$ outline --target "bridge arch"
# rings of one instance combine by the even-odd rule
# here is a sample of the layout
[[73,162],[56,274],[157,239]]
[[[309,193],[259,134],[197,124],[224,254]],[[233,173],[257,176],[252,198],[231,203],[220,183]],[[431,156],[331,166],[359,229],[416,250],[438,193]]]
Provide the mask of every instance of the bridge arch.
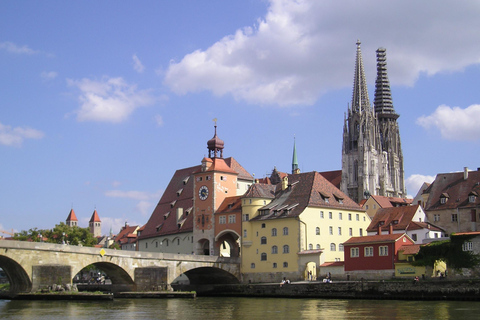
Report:
[[226,229],[219,233],[215,238],[215,255],[222,256],[226,249],[228,249],[225,256],[230,257],[240,257],[240,246],[239,242],[240,236],[236,231],[230,229]]
[[32,283],[29,276],[23,267],[19,263],[12,259],[6,256],[0,255],[0,266],[4,271],[9,281],[10,285],[10,292],[18,293],[21,292],[27,292],[31,291],[32,287]]
[[198,285],[221,284],[238,284],[239,280],[231,273],[222,269],[214,267],[197,267],[189,270],[183,273],[189,278],[190,285]]
[[112,283],[112,291],[117,291],[122,288],[132,290],[135,284],[134,281],[127,271],[120,266],[114,263],[109,262],[105,262],[99,261],[101,262],[94,262],[87,264],[83,265],[81,268],[73,270],[72,275],[74,277],[82,270],[86,267],[93,265],[98,269],[106,274],[110,279]]

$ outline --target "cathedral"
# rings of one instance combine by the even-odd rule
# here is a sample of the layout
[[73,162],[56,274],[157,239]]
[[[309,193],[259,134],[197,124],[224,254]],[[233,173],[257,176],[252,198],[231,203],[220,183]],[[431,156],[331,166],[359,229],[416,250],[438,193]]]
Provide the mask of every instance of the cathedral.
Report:
[[400,139],[399,127],[397,121],[399,115],[394,111],[386,65],[386,49],[380,48],[376,51],[377,61],[377,76],[375,84],[375,92],[373,109],[370,104],[359,40],[357,46],[352,101],[345,116],[343,134],[342,157],[342,173],[341,190],[357,203],[373,195],[378,195],[392,197],[404,198],[406,194],[404,179],[403,158]]

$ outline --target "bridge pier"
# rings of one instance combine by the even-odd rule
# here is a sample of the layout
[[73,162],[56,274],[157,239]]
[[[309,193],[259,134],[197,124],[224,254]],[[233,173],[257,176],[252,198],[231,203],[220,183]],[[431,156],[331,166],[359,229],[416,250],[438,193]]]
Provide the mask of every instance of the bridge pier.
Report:
[[54,284],[62,285],[71,284],[72,282],[72,267],[68,265],[32,265],[32,292],[35,292],[41,289],[50,287]]
[[168,267],[157,267],[142,267],[134,269],[134,279],[136,287],[136,291],[156,291],[165,290],[170,288],[168,281]]

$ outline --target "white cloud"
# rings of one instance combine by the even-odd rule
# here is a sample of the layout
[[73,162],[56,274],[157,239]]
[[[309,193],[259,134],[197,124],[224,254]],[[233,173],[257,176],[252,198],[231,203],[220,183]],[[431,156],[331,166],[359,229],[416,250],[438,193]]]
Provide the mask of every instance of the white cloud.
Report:
[[133,61],[133,64],[134,70],[138,72],[138,73],[142,73],[143,72],[145,68],[141,61],[140,60],[135,53],[132,57]]
[[20,147],[25,139],[42,139],[45,134],[38,130],[32,128],[26,127],[16,127],[12,128],[11,126],[4,125],[0,122],[0,144],[8,146],[15,146]]
[[109,197],[123,198],[130,199],[138,201],[135,207],[135,211],[139,213],[143,216],[146,216],[152,213],[153,208],[155,204],[160,198],[163,191],[159,191],[155,193],[152,193],[140,191],[131,191],[113,190],[105,191],[105,195]]
[[156,100],[151,94],[149,90],[137,90],[136,86],[127,84],[122,78],[111,78],[105,77],[100,81],[91,80],[85,78],[81,80],[67,80],[69,85],[78,87],[81,92],[79,99],[81,104],[80,109],[76,111],[78,121],[99,121],[117,123],[125,121],[137,108],[147,106],[153,104]]
[[417,194],[424,182],[431,183],[435,180],[435,176],[431,176],[418,174],[413,174],[405,180],[405,184],[408,192],[412,198]]
[[6,50],[7,52],[17,54],[25,54],[30,55],[35,54],[40,52],[30,48],[26,45],[20,46],[15,44],[11,42],[0,42],[0,49]]
[[204,50],[197,50],[184,56],[180,62],[171,62],[165,74],[165,82],[177,95],[207,90],[217,95],[231,94],[236,98],[255,104],[276,105],[284,106],[300,104],[311,104],[326,91],[352,85],[355,57],[355,43],[358,38],[362,41],[362,52],[369,83],[375,82],[375,50],[379,47],[387,47],[390,80],[392,84],[412,85],[421,73],[432,75],[442,71],[460,70],[465,67],[479,62],[480,35],[477,31],[480,27],[480,2],[443,1],[441,6],[431,1],[383,1],[379,0],[361,1],[344,1],[270,0],[269,12],[254,26],[248,26],[224,37]]
[[114,235],[118,234],[122,227],[124,227],[126,222],[127,222],[127,224],[131,226],[138,225],[143,226],[138,223],[132,220],[125,218],[124,218],[123,218],[101,217],[102,225],[102,234],[105,235],[109,235],[111,230]]
[[55,79],[58,75],[58,73],[53,71],[49,71],[51,72],[43,72],[41,73],[41,77],[46,81]]
[[163,119],[161,115],[156,115],[155,117],[155,121],[157,124],[157,126],[162,127],[164,123]]
[[472,105],[464,109],[457,107],[452,108],[445,105],[440,105],[435,111],[435,112],[428,116],[423,116],[417,119],[417,123],[427,129],[434,127],[440,131],[442,138],[449,140],[465,140],[474,141],[480,139],[480,128],[479,124],[480,120],[480,105]]

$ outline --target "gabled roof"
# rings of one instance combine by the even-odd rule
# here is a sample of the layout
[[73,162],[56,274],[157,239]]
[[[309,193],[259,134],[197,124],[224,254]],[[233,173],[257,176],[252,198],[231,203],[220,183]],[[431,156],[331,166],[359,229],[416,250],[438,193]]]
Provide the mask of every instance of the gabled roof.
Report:
[[67,221],[78,221],[78,220],[73,209],[72,208],[66,220]]
[[444,230],[436,226],[429,223],[425,222],[412,221],[408,226],[406,230],[407,231],[420,230],[424,229],[428,229],[432,231],[444,232]]
[[367,229],[367,232],[373,232],[377,231],[380,224],[383,230],[389,230],[390,223],[394,230],[407,230],[408,227],[416,213],[419,208],[419,205],[415,205],[413,206],[404,206],[396,207],[380,208],[376,213]]
[[[361,207],[331,183],[318,172],[313,171],[311,172],[288,175],[288,187],[282,191],[282,184],[275,185],[275,190],[274,199],[267,205],[259,209],[260,214],[250,220],[261,220],[291,217],[297,217],[308,207],[317,207],[343,209],[357,210],[362,211]],[[252,186],[260,187],[256,184]]]
[[132,236],[136,238],[136,234],[133,233],[136,233],[138,230],[138,226],[131,226],[125,225],[115,237],[114,239],[116,243],[117,242],[122,241],[122,239],[131,238]]
[[394,197],[389,197],[377,195],[371,195],[372,198],[378,203],[381,208],[386,208],[398,206],[403,206],[408,205],[412,203],[413,199],[398,198]]
[[333,171],[329,171],[321,172],[319,173],[330,182],[337,188],[340,189],[340,185],[342,177],[342,170],[337,170]]
[[275,185],[259,183],[256,183],[250,186],[250,187],[244,195],[243,197],[246,198],[259,198],[274,199],[275,197],[275,192],[276,188]]
[[417,244],[412,245],[403,246],[397,251],[402,251],[404,255],[413,255],[417,254],[420,250],[421,245]]
[[96,209],[95,209],[89,222],[101,222],[101,221],[98,214]]
[[222,214],[234,212],[239,211],[241,211],[241,196],[234,196],[232,197],[228,197],[224,199],[224,200],[215,213],[216,214]]
[[405,234],[383,234],[381,235],[364,236],[358,237],[353,237],[342,244],[347,245],[361,244],[368,243],[384,243],[389,242],[389,243],[398,241],[400,239],[405,236],[406,237],[410,238]]
[[253,176],[249,173],[248,173],[246,169],[237,162],[233,157],[229,157],[229,158],[224,159],[225,163],[238,174],[237,179],[240,179],[253,181]]
[[[462,208],[474,208],[480,206],[480,197],[475,197],[475,202],[469,202],[469,194],[473,191],[480,195],[480,171],[467,171],[467,179],[464,179],[465,172],[459,172],[438,174],[432,184],[423,192],[429,194],[427,202],[424,209],[428,211]],[[445,194],[449,195],[447,200],[443,205],[439,199]]]

